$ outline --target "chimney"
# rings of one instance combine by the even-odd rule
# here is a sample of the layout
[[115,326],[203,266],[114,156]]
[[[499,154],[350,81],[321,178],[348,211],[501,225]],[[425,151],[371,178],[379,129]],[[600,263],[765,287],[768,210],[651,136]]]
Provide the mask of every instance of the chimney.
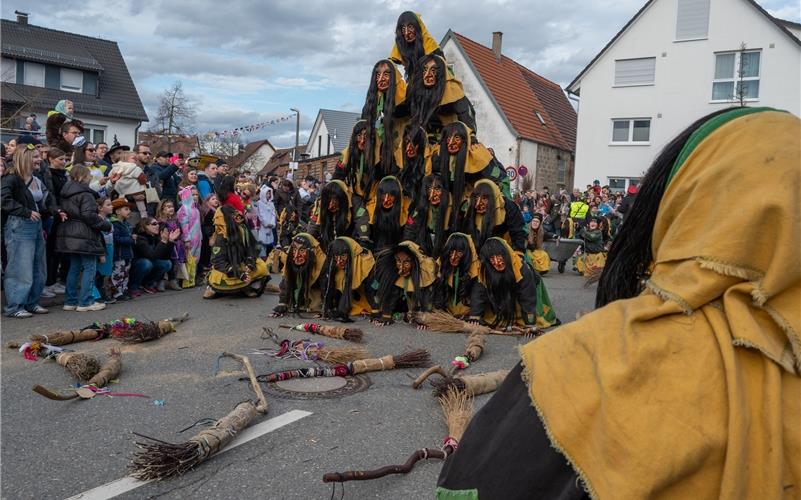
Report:
[[16,10],[15,9],[15,13],[17,17],[17,20],[18,24],[23,25],[27,25],[28,23],[28,13],[23,12]]
[[499,31],[495,31],[497,32],[493,32],[492,45],[492,50],[495,56],[497,61],[500,62],[502,53],[502,39],[503,33]]

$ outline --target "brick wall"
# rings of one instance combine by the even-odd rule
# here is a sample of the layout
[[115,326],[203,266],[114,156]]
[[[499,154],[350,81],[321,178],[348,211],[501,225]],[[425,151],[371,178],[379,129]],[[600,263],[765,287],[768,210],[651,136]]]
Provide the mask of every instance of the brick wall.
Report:
[[[568,191],[572,191],[574,179],[574,158],[572,153],[565,151],[546,145],[539,143],[537,150],[537,165],[535,173],[530,173],[529,176],[535,175],[534,189],[541,190],[544,186],[548,186],[553,193],[558,185],[564,184]],[[565,174],[563,183],[558,178],[558,171],[560,162],[564,162]]]

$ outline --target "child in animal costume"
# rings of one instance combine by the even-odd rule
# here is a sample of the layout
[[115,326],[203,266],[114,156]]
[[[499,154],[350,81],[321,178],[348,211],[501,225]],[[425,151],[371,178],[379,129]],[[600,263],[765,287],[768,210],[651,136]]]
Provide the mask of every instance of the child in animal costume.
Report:
[[377,310],[376,296],[378,284],[374,276],[375,261],[370,251],[361,247],[354,239],[347,237],[337,237],[329,247],[321,279],[321,286],[323,317],[347,322],[351,321],[350,317],[367,314],[375,314]]

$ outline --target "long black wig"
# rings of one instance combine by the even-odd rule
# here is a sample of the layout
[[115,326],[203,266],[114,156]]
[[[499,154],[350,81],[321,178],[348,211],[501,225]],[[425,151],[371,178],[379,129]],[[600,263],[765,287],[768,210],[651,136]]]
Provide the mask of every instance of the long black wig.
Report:
[[[286,271],[284,284],[287,291],[287,300],[286,304],[290,312],[297,313],[302,309],[308,307],[310,302],[310,293],[313,283],[310,282],[310,276],[316,264],[316,257],[310,241],[300,235],[293,238],[287,257],[285,267]],[[295,243],[308,250],[306,262],[301,266],[294,265],[294,257],[296,249]]]
[[[429,122],[439,106],[444,93],[447,76],[447,70],[444,59],[440,56],[431,54],[421,57],[416,64],[411,80],[407,89],[407,101],[410,107],[411,117],[411,123],[427,129]],[[437,79],[434,87],[428,88],[423,84],[423,68],[431,60],[435,60],[437,72]]]
[[[417,199],[416,217],[420,219],[416,228],[418,233],[414,235],[413,241],[418,244],[425,254],[435,258],[439,257],[447,235],[447,228],[451,227],[446,219],[448,207],[451,199],[438,174],[431,174],[423,178],[421,190]],[[429,193],[431,189],[437,187],[443,188],[439,206],[432,210],[433,222],[432,220],[433,241],[429,234],[429,223],[428,219],[429,207]]]
[[[362,182],[360,186],[367,195],[374,179],[373,138],[371,134],[372,130],[368,125],[366,120],[360,120],[353,126],[348,148],[348,163],[344,166],[346,173],[345,181],[347,185],[354,189],[357,184],[357,173],[363,160],[363,170]],[[363,159],[357,145],[357,137],[362,131],[366,131],[365,149],[363,155]]]
[[[463,232],[471,235],[477,248],[482,248],[485,242],[492,237],[495,226],[502,223],[504,221],[496,221],[496,201],[495,194],[491,186],[484,183],[479,183],[474,189],[471,195],[468,210],[462,225]],[[483,214],[481,228],[475,223],[477,214],[475,207],[478,196],[486,196],[488,200],[486,212]]]
[[[465,170],[468,152],[468,132],[463,123],[455,122],[445,126],[442,130],[440,144],[438,168],[443,181],[443,185],[450,194],[454,204],[454,209],[451,215],[451,227],[457,227],[457,223],[464,194],[466,181],[464,168]],[[448,152],[447,143],[448,138],[453,135],[462,137],[462,146],[458,152],[454,155]],[[455,156],[455,167],[452,173],[450,168],[451,158]]]
[[[381,142],[379,172],[375,173],[375,178],[380,178],[397,173],[398,166],[396,164],[394,154],[394,116],[397,103],[395,101],[395,92],[397,83],[394,63],[387,59],[382,59],[374,65],[371,79],[362,111],[361,118],[366,121],[368,136],[373,141],[377,140],[379,126],[383,124],[383,137]],[[388,89],[384,92],[383,109],[379,116],[377,109],[379,100],[379,92],[376,79],[378,69],[381,64],[385,64],[389,67],[390,77]],[[369,148],[365,153],[365,162],[370,165],[375,164],[374,153],[374,148]]]
[[[479,252],[481,267],[480,271],[487,292],[487,296],[496,318],[492,324],[493,328],[510,326],[516,319],[516,294],[511,292],[517,288],[512,266],[511,257],[506,246],[499,239],[488,239]],[[490,263],[490,257],[499,255],[503,256],[506,266],[502,273],[495,270]]]
[[256,266],[255,260],[258,254],[256,242],[251,233],[244,223],[244,216],[241,223],[236,221],[237,214],[242,215],[234,208],[228,205],[224,205],[219,208],[222,212],[226,227],[225,241],[222,249],[226,254],[229,269],[224,272],[230,276],[240,277],[243,266],[254,270]]
[[[348,322],[352,303],[352,257],[350,247],[345,240],[337,238],[333,241],[327,251],[327,255],[324,267],[324,275],[321,283],[323,310],[324,316],[338,319]],[[344,271],[344,278],[343,289],[340,294],[335,285],[335,276],[339,270],[336,266],[334,257],[347,254],[348,258]]]
[[[458,272],[459,280],[454,279],[454,283],[458,283],[457,289],[455,290],[457,299],[461,301],[469,298],[470,288],[469,270],[472,262],[477,256],[473,255],[472,249],[466,236],[458,234],[452,234],[443,248],[440,268],[440,272],[443,279],[443,288],[448,288],[447,282],[450,277]],[[458,266],[452,266],[450,260],[450,255],[453,250],[463,253]],[[453,296],[453,290],[447,289],[448,300]]]
[[[420,291],[420,263],[416,254],[404,245],[391,246],[377,253],[375,269],[376,269],[376,278],[379,283],[378,296],[382,311],[388,310],[388,306],[395,306],[388,303],[394,297],[398,297],[393,291],[395,283],[399,277],[394,256],[398,253],[404,253],[408,255],[412,262],[412,269],[410,275],[414,292],[409,298],[410,304],[410,310],[416,310],[418,305]],[[403,312],[396,310],[392,312]]]
[[[405,71],[405,78],[409,81],[410,76],[414,74],[417,62],[424,54],[424,48],[422,30],[417,16],[414,12],[408,11],[401,13],[396,23],[395,36],[395,43],[402,57]],[[403,36],[402,27],[410,24],[414,26],[416,37],[413,43],[407,43]]]
[[692,134],[712,117],[730,111],[734,108],[725,108],[697,120],[667,144],[651,166],[644,177],[633,205],[613,241],[598,286],[596,297],[596,307],[601,307],[615,300],[630,298],[639,294],[642,289],[642,280],[646,279],[650,264],[653,260],[652,247],[652,232],[657,218],[659,205],[668,184],[668,177],[677,158],[685,144]]
[[[403,138],[401,146],[403,161],[403,167],[398,176],[404,191],[411,199],[418,199],[418,194],[425,197],[425,192],[421,193],[419,189],[421,181],[425,175],[426,161],[425,155],[427,143],[427,136],[425,130],[418,125],[412,124],[408,124],[403,131]],[[407,158],[406,153],[406,148],[407,144],[411,144],[417,147],[418,155],[413,158]]]
[[[376,197],[376,204],[373,215],[372,238],[376,250],[399,243],[401,239],[403,230],[400,221],[400,215],[403,202],[403,194],[397,179],[391,177],[382,179],[377,186]],[[394,201],[393,206],[388,210],[383,208],[382,203],[382,199],[385,194],[394,195]]]
[[[339,236],[351,236],[348,232],[349,226],[348,217],[349,215],[348,198],[347,194],[337,182],[328,182],[322,190],[320,197],[319,213],[320,237],[320,244],[323,249],[327,250],[330,244]],[[329,202],[334,198],[339,201],[339,209],[333,216],[328,210]]]

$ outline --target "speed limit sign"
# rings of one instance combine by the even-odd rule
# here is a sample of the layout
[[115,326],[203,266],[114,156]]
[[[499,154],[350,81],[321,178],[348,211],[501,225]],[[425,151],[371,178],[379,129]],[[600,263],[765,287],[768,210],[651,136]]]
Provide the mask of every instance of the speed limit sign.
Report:
[[506,168],[506,171],[507,175],[511,181],[514,181],[517,177],[517,172],[515,168],[510,166]]

